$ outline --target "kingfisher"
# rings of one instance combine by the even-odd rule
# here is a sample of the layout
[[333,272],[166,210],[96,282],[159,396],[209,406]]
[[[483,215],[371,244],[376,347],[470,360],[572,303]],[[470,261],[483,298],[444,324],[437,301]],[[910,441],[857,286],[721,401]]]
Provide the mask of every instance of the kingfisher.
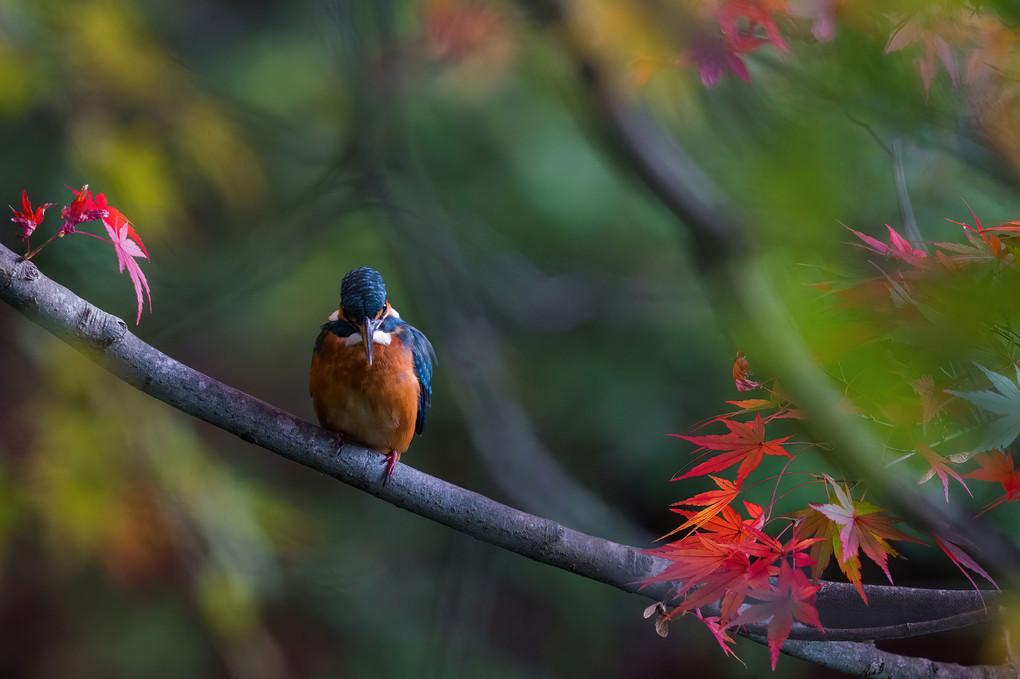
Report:
[[362,267],[348,272],[342,279],[339,307],[322,327],[313,350],[309,386],[315,412],[321,426],[336,433],[341,445],[347,438],[385,454],[387,463],[383,484],[390,479],[401,454],[407,450],[414,435],[422,433],[431,401],[431,378],[436,359],[433,346],[423,333],[404,321],[389,302],[382,276],[372,268]]

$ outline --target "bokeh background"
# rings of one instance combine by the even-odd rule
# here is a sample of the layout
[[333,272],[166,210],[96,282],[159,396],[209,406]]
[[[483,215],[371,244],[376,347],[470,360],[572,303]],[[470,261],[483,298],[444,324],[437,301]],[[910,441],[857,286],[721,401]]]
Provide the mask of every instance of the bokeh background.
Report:
[[[337,306],[342,273],[365,264],[383,272],[394,307],[433,341],[440,358],[427,430],[403,459],[406,463],[514,506],[603,537],[648,547],[677,524],[667,505],[700,490],[695,480],[670,485],[691,449],[668,433],[685,433],[738,396],[729,373],[735,351],[755,349],[733,339],[727,310],[707,295],[683,230],[608,151],[572,65],[525,8],[512,2],[351,0],[0,0],[0,201],[17,206],[23,188],[35,202],[66,202],[86,182],[132,220],[148,249],[152,306],[134,332],[161,350],[215,378],[313,421],[306,376],[317,328]],[[745,641],[737,647],[749,670],[722,654],[697,621],[679,620],[664,640],[640,614],[648,602],[476,542],[254,447],[138,393],[5,307],[0,309],[0,677],[468,677],[757,676],[767,663],[767,650]],[[809,337],[821,294],[807,283],[828,280],[834,268],[860,266],[843,225],[881,236],[887,223],[900,227],[905,194],[926,238],[943,241],[970,212],[991,223],[1016,216],[1012,99],[985,81],[937,70],[927,90],[917,70],[925,45],[885,54],[888,37],[912,6],[846,2],[833,40],[816,40],[807,18],[782,17],[789,54],[767,45],[746,56],[750,84],[729,73],[710,89],[681,55],[692,4],[574,1],[570,11],[632,101],[663,125],[754,224],[752,240]],[[34,258],[42,271],[111,313],[133,320],[136,300],[109,247],[72,236]],[[963,662],[980,660],[977,636],[913,642],[918,651]],[[903,568],[900,584],[961,584],[951,568],[919,558]],[[817,668],[783,657],[783,676],[832,676]],[[38,244],[58,227],[57,207],[32,240]],[[1011,22],[1007,3],[983,3],[985,12]],[[23,252],[12,228],[0,228],[0,243]],[[998,71],[1013,66],[1008,45]]]

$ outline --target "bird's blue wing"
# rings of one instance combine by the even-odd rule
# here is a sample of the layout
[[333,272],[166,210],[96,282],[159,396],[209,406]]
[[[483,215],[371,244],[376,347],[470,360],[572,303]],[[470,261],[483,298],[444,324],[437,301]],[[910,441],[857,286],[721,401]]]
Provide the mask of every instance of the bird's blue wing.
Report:
[[406,331],[413,358],[414,370],[420,386],[418,409],[415,430],[416,434],[421,434],[424,428],[426,419],[426,410],[430,406],[432,393],[431,382],[434,364],[437,362],[434,350],[432,345],[425,335],[412,326],[406,325]]

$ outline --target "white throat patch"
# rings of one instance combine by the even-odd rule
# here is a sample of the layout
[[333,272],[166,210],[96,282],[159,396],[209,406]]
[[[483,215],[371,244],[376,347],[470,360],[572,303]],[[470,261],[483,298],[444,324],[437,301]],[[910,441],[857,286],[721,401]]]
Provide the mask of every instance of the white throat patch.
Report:
[[[387,345],[391,344],[392,338],[391,333],[387,333],[380,330],[376,330],[373,335],[373,344]],[[362,343],[362,337],[360,333],[356,332],[346,338],[345,342],[345,346],[352,346]]]

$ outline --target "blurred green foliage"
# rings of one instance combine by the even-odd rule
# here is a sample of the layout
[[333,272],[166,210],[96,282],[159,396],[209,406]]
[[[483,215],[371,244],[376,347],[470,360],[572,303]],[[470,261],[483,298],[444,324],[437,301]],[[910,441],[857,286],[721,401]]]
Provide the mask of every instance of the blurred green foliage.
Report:
[[[689,447],[667,437],[720,412],[736,395],[728,373],[735,350],[756,350],[732,335],[733,319],[707,299],[681,228],[605,153],[568,63],[520,7],[506,3],[298,1],[293,3],[126,0],[1,0],[0,10],[0,183],[11,205],[25,188],[35,202],[67,200],[67,188],[88,183],[131,218],[149,249],[153,308],[135,332],[165,352],[218,379],[312,420],[306,380],[312,341],[337,302],[340,277],[354,266],[372,265],[385,275],[395,307],[435,343],[440,360],[429,427],[403,460],[410,465],[588,532],[643,544],[675,527],[666,505],[695,491],[666,483],[688,460]],[[479,544],[266,454],[135,392],[5,308],[0,313],[0,676],[329,677],[757,676],[766,649],[741,644],[749,674],[708,644],[703,631],[682,620],[663,641],[641,617],[643,601]],[[730,77],[706,91],[693,68],[662,68],[642,87],[633,84],[632,58],[677,50],[675,26],[655,15],[657,4],[577,2],[575,8],[639,103],[665,126],[754,223],[753,239],[798,325],[814,347],[854,346],[846,312],[835,311],[814,284],[861,265],[841,223],[876,235],[900,218],[889,145],[898,139],[914,213],[926,238],[944,240],[957,228],[941,220],[970,217],[961,195],[989,224],[1006,219],[1016,204],[1008,163],[961,130],[966,103],[943,76],[925,94],[908,53],[882,54],[891,19],[861,11],[827,44],[796,33],[790,57],[766,48],[750,58],[751,85]],[[92,239],[67,238],[35,259],[42,271],[112,313],[133,318],[134,299],[110,252]],[[595,497],[530,493],[506,470],[519,460],[558,464]],[[519,406],[526,419],[501,424],[499,415]],[[790,677],[815,670],[783,660]],[[0,230],[0,243],[20,249],[12,231]],[[870,375],[868,363],[845,369]]]

